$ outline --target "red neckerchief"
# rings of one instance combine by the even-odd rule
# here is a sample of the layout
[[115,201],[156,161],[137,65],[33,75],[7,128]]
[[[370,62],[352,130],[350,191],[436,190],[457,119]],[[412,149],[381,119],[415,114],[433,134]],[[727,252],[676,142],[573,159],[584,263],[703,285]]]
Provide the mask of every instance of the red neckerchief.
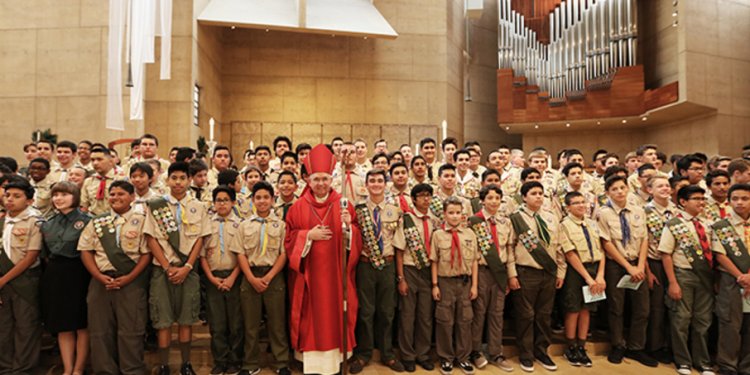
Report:
[[[458,237],[458,227],[450,229],[452,235],[451,254],[450,264],[452,269],[454,265],[454,261],[456,253],[458,254],[458,264],[460,268],[462,265],[462,258],[460,246],[460,241]],[[444,222],[442,226],[443,231],[448,231]]]
[[500,252],[500,248],[497,234],[497,230],[496,221],[494,217],[492,217],[489,219],[486,218],[483,210],[479,210],[481,211],[476,215],[484,220],[489,222],[492,237],[497,249],[498,253]]

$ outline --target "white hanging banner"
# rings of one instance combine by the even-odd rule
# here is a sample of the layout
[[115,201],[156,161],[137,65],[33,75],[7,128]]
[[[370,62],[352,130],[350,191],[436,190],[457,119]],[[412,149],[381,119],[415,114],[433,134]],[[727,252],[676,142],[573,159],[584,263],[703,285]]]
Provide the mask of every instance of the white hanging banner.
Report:
[[153,38],[149,37],[149,21],[153,26],[155,8],[150,0],[132,0],[131,39],[131,61],[132,79],[133,87],[131,88],[130,105],[130,120],[143,120],[145,88],[145,64],[149,55],[148,51],[149,47],[153,50]]
[[167,80],[171,78],[171,45],[172,23],[172,0],[161,0],[160,3],[161,6],[160,11],[160,27],[161,45],[160,68],[160,80]]
[[124,131],[124,119],[122,97],[122,59],[123,41],[125,32],[126,16],[128,12],[127,1],[117,0],[110,0],[109,19],[108,46],[108,60],[107,99],[107,108],[105,126],[108,129]]

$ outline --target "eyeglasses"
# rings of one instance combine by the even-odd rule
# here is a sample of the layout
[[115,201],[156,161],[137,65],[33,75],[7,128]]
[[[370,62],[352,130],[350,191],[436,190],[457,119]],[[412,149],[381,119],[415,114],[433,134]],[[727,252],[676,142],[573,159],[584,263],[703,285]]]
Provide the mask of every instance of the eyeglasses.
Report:
[[219,199],[215,200],[215,203],[219,203],[224,204],[230,203],[233,201],[230,199]]

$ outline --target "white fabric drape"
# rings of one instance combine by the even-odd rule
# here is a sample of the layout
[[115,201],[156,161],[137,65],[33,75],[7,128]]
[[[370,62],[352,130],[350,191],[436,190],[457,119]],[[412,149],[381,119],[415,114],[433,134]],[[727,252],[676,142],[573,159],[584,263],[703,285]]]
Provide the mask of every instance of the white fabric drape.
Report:
[[171,78],[171,45],[172,23],[172,0],[161,0],[160,17],[159,26],[160,24],[161,47],[160,68],[160,80],[167,80]]
[[107,107],[105,128],[115,130],[124,130],[124,119],[122,99],[122,59],[123,39],[125,32],[126,17],[128,12],[127,1],[119,0],[110,0],[109,21],[108,50],[108,68],[107,91]]

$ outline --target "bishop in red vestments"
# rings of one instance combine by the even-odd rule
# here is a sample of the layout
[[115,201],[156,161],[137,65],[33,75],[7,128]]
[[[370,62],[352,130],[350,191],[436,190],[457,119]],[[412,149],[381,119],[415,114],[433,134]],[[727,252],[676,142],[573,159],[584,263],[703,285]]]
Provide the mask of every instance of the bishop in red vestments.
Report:
[[[332,174],[335,164],[335,158],[327,146],[320,144],[312,149],[304,163],[309,174],[307,187],[287,213],[285,247],[289,261],[289,290],[291,302],[290,332],[291,344],[297,358],[304,363],[304,373],[333,374],[339,372],[339,365],[343,358],[343,289],[341,255],[342,239],[346,238],[350,245],[347,264],[347,298],[348,302],[347,357],[356,344],[354,332],[358,306],[355,281],[355,272],[361,249],[361,237],[356,221],[353,207],[341,208],[341,196],[331,188]],[[348,230],[342,230],[342,222],[347,224]]]

